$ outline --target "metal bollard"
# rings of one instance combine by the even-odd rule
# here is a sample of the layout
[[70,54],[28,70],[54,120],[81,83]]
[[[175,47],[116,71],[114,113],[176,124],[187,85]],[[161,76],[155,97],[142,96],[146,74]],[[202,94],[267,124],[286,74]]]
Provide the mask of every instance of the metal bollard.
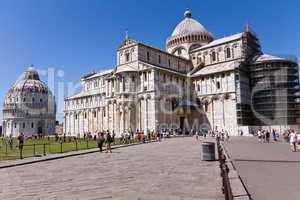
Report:
[[34,143],[33,146],[33,156],[36,156],[36,147]]
[[46,156],[46,144],[44,142],[43,147],[43,155]]

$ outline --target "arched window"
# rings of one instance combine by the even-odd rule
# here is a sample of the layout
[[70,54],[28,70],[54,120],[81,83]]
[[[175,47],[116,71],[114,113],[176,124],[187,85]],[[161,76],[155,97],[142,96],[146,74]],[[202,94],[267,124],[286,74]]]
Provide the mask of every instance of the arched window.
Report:
[[127,53],[125,54],[126,62],[128,62],[130,61],[130,53]]
[[147,52],[147,61],[151,60],[150,59],[150,54],[151,53]]
[[32,98],[32,102],[35,102],[35,98]]
[[220,90],[220,82],[218,81],[216,85],[218,90],[219,88]]
[[23,123],[23,130],[26,126],[25,123]]
[[34,123],[31,123],[31,128],[34,128]]
[[205,112],[208,112],[208,103],[206,101],[204,105]]
[[226,48],[226,58],[230,58],[231,56],[231,50],[228,46],[228,48]]
[[85,120],[87,117],[87,113],[84,114]]
[[211,56],[212,54],[212,60],[213,62],[216,61],[216,53],[214,52],[212,52]]
[[177,51],[179,56],[180,55],[182,54],[182,50],[179,48]]
[[201,57],[197,57],[197,64],[200,64],[202,61]]

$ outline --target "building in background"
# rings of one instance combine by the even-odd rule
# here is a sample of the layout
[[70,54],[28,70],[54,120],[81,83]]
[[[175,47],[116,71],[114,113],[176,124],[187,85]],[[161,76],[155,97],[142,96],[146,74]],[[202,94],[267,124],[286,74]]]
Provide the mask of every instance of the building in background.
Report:
[[44,135],[53,134],[55,130],[56,106],[54,97],[49,89],[45,83],[40,80],[38,72],[31,65],[24,73],[21,78],[12,87],[5,96],[3,106],[3,132],[4,136],[11,136],[9,135],[18,136],[22,132],[25,136],[38,135]]
[[114,131],[118,134],[131,131],[141,130],[145,132],[166,129],[192,130],[192,129],[228,131],[232,135],[236,135],[241,131],[246,134],[261,127],[289,128],[298,127],[296,120],[299,116],[299,89],[298,66],[296,59],[266,55],[262,52],[260,43],[256,34],[247,25],[243,32],[223,38],[217,39],[198,22],[192,18],[192,14],[188,9],[184,14],[184,19],[177,25],[172,34],[166,41],[166,51],[161,50],[136,41],[126,36],[117,51],[117,66],[112,69],[99,73],[92,73],[82,77],[83,90],[78,94],[65,98],[65,116],[64,131],[69,135],[82,135],[86,132],[94,133],[98,131],[107,130]]

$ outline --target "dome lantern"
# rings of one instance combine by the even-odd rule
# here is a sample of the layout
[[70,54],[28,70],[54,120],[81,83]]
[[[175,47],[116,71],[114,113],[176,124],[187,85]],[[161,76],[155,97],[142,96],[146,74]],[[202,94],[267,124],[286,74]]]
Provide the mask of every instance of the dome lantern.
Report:
[[190,10],[188,9],[187,9],[184,14],[184,17],[187,18],[192,18],[192,14]]

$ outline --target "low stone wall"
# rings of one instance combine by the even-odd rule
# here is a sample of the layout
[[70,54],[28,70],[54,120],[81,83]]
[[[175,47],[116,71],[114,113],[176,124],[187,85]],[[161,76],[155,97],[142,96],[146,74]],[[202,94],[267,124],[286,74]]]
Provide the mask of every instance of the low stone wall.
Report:
[[221,174],[223,181],[223,187],[222,185],[223,192],[225,196],[225,200],[252,200],[252,199],[250,195],[246,189],[242,181],[229,156],[226,152],[225,148],[223,146],[220,141],[217,141],[217,145],[219,161],[220,161]]

